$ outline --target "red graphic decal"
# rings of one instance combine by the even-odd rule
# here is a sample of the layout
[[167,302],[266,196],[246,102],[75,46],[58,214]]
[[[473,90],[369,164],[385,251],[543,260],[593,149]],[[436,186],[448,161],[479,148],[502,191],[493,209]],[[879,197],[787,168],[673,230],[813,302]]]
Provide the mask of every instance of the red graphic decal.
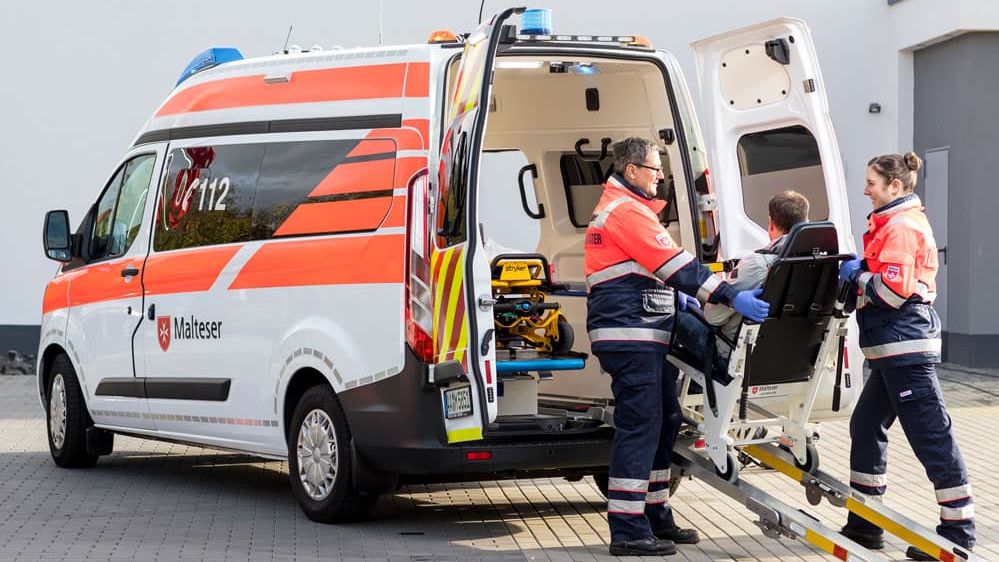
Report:
[[169,228],[173,230],[177,227],[180,221],[190,209],[191,200],[199,181],[201,170],[209,168],[214,160],[215,154],[213,147],[191,147],[184,149],[184,153],[189,163],[189,167],[179,170],[175,179],[173,196],[170,201],[167,216]]
[[171,316],[159,316],[157,319],[157,335],[159,344],[164,353],[168,350],[171,340],[171,326],[170,324]]

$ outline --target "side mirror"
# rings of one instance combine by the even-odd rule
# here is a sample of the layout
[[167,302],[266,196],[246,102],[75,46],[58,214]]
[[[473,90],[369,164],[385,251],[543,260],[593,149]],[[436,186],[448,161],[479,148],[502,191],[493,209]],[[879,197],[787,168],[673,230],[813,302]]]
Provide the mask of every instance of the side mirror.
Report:
[[45,253],[48,258],[62,262],[68,262],[72,260],[72,248],[68,212],[64,210],[56,210],[46,213],[43,234],[43,238]]

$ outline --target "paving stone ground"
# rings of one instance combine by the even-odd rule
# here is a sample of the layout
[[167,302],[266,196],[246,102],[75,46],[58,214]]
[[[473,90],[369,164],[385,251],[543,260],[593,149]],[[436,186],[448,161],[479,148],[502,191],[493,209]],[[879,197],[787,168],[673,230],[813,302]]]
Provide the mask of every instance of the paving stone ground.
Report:
[[[571,561],[618,560],[608,555],[605,502],[590,478],[573,483],[558,478],[406,487],[379,502],[373,521],[339,526],[314,524],[301,514],[290,493],[286,463],[262,460],[207,449],[117,436],[115,453],[90,470],[59,470],[49,458],[42,410],[37,401],[33,376],[4,376],[0,378],[0,561],[69,560],[237,561],[332,560],[449,561],[534,560]],[[979,545],[975,552],[987,560],[999,559],[999,371],[975,371],[951,367],[939,371],[955,429],[969,466],[975,494]],[[805,561],[834,559],[802,543],[764,537],[745,508],[698,481],[685,481],[672,501],[682,525],[697,527],[703,538],[701,544],[681,547],[675,561],[737,560]],[[937,514],[931,486],[910,450],[899,427],[890,434],[890,489],[885,503],[924,525],[934,527]],[[846,514],[824,503],[816,508],[804,502],[803,488],[770,471],[749,468],[743,476],[787,503],[800,507],[838,528]],[[848,472],[847,423],[823,423],[819,446],[823,469],[844,479]],[[891,537],[884,555],[903,560],[904,545]]]

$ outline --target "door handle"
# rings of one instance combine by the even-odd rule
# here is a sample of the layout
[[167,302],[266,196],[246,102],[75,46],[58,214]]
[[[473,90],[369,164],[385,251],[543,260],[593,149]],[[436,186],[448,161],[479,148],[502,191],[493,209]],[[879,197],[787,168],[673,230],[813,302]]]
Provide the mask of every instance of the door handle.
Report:
[[155,302],[148,307],[147,314],[147,318],[150,320],[155,320],[156,318],[156,313]]
[[947,263],[947,247],[942,247],[937,250],[939,254],[942,254],[943,260],[943,264],[946,265]]
[[121,277],[133,277],[139,274],[139,269],[133,266],[129,265],[122,269],[121,272]]
[[480,309],[484,312],[488,311],[495,305],[497,301],[492,296],[487,294],[483,294],[478,296],[478,305]]

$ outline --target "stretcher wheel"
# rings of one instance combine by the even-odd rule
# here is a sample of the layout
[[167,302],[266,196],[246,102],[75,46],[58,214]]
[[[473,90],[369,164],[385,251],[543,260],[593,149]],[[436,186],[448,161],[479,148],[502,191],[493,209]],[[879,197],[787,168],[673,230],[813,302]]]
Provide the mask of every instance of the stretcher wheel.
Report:
[[735,484],[739,479],[738,461],[735,454],[731,451],[726,454],[727,466],[724,471],[719,470],[716,465],[714,468],[717,475],[729,483]]
[[553,342],[553,353],[556,355],[563,355],[569,352],[574,344],[574,332],[572,327],[568,320],[561,316],[558,317],[557,324],[559,338]]
[[806,460],[804,464],[799,463],[795,457],[794,463],[797,468],[809,474],[815,475],[819,468],[819,453],[814,443],[809,442],[806,446]]

